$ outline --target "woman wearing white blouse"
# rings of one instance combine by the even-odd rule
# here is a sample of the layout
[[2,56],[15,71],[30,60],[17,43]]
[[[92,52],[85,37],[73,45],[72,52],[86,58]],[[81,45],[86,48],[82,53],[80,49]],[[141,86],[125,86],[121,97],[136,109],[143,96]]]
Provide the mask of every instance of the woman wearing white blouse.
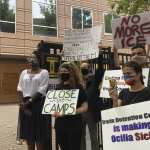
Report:
[[35,150],[35,145],[36,143],[37,150],[45,150],[44,147],[44,143],[49,140],[50,140],[51,135],[50,130],[50,116],[45,116],[41,114],[44,101],[44,97],[45,97],[48,86],[49,80],[49,75],[48,71],[44,69],[40,69],[38,60],[35,54],[34,54],[26,60],[29,62],[30,69],[26,69],[22,71],[17,88],[18,93],[19,97],[20,109],[20,138],[27,141],[28,150]]

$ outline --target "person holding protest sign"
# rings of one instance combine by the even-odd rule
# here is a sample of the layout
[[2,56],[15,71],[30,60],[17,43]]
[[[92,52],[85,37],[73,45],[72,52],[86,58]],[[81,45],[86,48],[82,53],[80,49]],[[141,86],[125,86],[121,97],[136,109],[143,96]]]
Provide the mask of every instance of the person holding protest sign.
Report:
[[109,93],[111,98],[112,98],[113,102],[113,107],[115,107],[127,105],[131,104],[145,101],[150,100],[150,95],[149,88],[144,86],[142,71],[142,67],[137,63],[133,61],[129,61],[131,62],[126,63],[123,68],[123,72],[124,78],[126,84],[130,86],[128,87],[130,88],[124,89],[118,94],[117,89],[115,88],[110,87]]
[[26,69],[22,71],[17,88],[19,99],[20,107],[19,111],[20,121],[20,138],[26,141],[27,143],[28,150],[35,150],[35,145],[36,143],[37,150],[46,150],[45,145],[51,138],[51,132],[50,125],[51,117],[49,116],[45,116],[41,114],[44,101],[47,89],[49,82],[49,74],[47,70],[43,69],[40,68],[38,59],[36,50],[32,55],[32,56],[27,58],[27,59],[30,69]]
[[[88,101],[88,111],[84,113],[83,112],[82,118],[83,116],[83,126],[84,124],[82,137],[81,148],[82,150],[86,150],[86,125],[87,125],[89,130],[91,142],[91,150],[97,150],[99,149],[99,145],[97,131],[97,122],[100,121],[100,106],[98,104],[97,100],[93,94],[93,91],[92,91],[94,87],[93,86],[94,79],[94,75],[92,71],[91,72],[91,67],[89,63],[87,62],[82,62],[80,66],[81,72],[83,76],[84,86],[85,89],[87,93]],[[95,90],[94,92],[96,92]]]
[[82,118],[81,114],[82,114],[87,111],[88,107],[88,103],[86,102],[87,98],[86,94],[83,88],[80,74],[79,70],[75,64],[74,63],[66,62],[60,66],[59,72],[60,80],[60,84],[57,89],[59,90],[72,89],[79,89],[79,93],[77,102],[76,113],[75,115],[68,115],[56,113],[54,116],[56,117],[55,124],[56,134],[56,138],[57,142],[61,149],[62,150],[80,150],[81,141],[82,127]]

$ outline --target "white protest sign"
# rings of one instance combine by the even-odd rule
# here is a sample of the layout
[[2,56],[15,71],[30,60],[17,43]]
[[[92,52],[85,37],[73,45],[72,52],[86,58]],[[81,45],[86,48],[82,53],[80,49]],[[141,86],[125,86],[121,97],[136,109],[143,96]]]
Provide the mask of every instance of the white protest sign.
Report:
[[[100,90],[100,97],[106,98],[110,98],[108,90],[109,90],[110,86],[109,80],[111,79],[115,79],[117,82],[117,84],[118,94],[122,89],[127,88],[129,87],[125,84],[123,76],[123,74],[122,70],[106,70],[104,74],[103,80],[102,82],[102,86]],[[145,86],[149,85],[148,84],[149,70],[149,68],[143,68],[142,71],[144,82]]]
[[65,61],[78,61],[92,59],[97,58],[99,54],[99,51],[98,44],[101,39],[102,28],[102,24],[101,26],[96,26],[92,28],[83,29],[67,30],[65,31],[64,42],[63,48],[64,52],[64,56],[61,58]]
[[146,101],[144,102],[130,105],[111,109],[105,110],[101,112],[102,118],[102,124],[103,144],[103,150],[148,150],[150,145],[150,108],[149,110],[150,105],[150,101]]
[[117,49],[122,48],[132,47],[133,45],[137,43],[142,44],[150,44],[150,11],[142,13],[139,14],[136,14],[132,16],[128,16],[122,17],[121,18],[112,20],[112,30],[113,38],[115,46]]
[[57,112],[59,112],[61,114],[70,115],[74,115],[76,112],[76,107],[78,98],[79,90],[80,89],[70,89],[68,90],[52,90],[48,91],[46,97],[42,112],[42,114],[53,114]]

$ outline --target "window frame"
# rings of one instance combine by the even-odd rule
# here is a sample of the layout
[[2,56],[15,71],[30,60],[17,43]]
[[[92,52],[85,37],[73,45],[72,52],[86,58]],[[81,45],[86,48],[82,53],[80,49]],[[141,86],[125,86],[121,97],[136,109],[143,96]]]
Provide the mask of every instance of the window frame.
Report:
[[15,8],[14,10],[15,14],[15,21],[14,22],[6,21],[0,19],[0,24],[2,22],[3,23],[7,23],[14,24],[15,28],[15,32],[5,32],[0,30],[0,33],[12,34],[16,34],[16,15],[17,11],[16,10],[17,0],[14,0]]
[[72,5],[71,8],[71,28],[72,30],[76,30],[77,29],[73,28],[73,20],[72,22],[73,18],[73,9],[81,9],[82,15],[82,28],[80,29],[85,29],[87,28],[83,28],[83,10],[86,10],[91,12],[92,21],[92,25],[91,29],[93,26],[93,10],[89,8],[77,6]]
[[103,18],[104,30],[104,35],[112,35],[112,33],[107,33],[105,29],[105,16],[110,14],[110,12],[103,12]]
[[[110,13],[112,12],[103,12],[103,22],[102,22],[104,25],[104,35],[112,35],[112,33],[107,33],[105,30],[105,16],[110,14],[111,14],[112,17],[112,21],[114,18],[113,14]],[[112,24],[111,27],[112,29]]]
[[[40,3],[34,0],[32,0],[32,36],[33,36],[43,37],[54,38],[58,37],[58,20],[57,11],[58,9],[57,0],[55,0],[56,2],[56,4],[54,4],[56,8],[56,27],[45,26],[39,25],[34,25],[33,22],[33,17],[34,19],[33,14],[33,2],[38,4]],[[36,27],[40,27],[44,28],[42,27],[49,29],[56,29],[56,36],[48,35],[50,36],[46,35],[34,34],[34,26]],[[41,4],[42,4],[49,5],[46,3],[41,2]]]

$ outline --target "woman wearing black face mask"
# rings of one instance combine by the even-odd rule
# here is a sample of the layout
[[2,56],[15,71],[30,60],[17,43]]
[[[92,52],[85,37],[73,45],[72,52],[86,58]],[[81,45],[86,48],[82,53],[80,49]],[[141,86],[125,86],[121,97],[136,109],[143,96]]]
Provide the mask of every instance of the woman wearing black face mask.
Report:
[[88,105],[86,101],[87,98],[84,89],[83,91],[82,83],[79,70],[75,64],[67,62],[65,62],[60,66],[59,73],[60,78],[61,82],[57,89],[79,89],[79,94],[77,102],[76,114],[74,115],[61,115],[57,114],[55,115],[56,119],[55,121],[56,137],[57,142],[62,150],[80,150],[81,138],[82,125],[82,121],[81,114],[87,111],[88,107]]
[[50,141],[51,136],[50,129],[50,120],[51,122],[50,116],[44,116],[41,114],[46,92],[49,82],[49,74],[47,70],[43,69],[40,68],[38,60],[36,55],[33,53],[31,57],[27,58],[29,68],[22,71],[19,81],[17,89],[19,97],[20,108],[19,112],[20,122],[20,138],[26,141],[27,143],[28,150],[35,150],[35,145],[36,143],[37,150],[46,150],[46,146],[45,144],[49,141]]
[[131,61],[124,65],[123,69],[124,79],[126,84],[130,86],[129,87],[128,89],[124,89],[118,94],[116,89],[114,89],[110,88],[109,94],[113,101],[113,107],[121,106],[131,104],[145,101],[150,100],[150,92],[149,88],[145,87],[144,85],[142,73],[142,69],[140,65],[137,63],[133,61]]
[[85,68],[81,68],[81,72],[83,75],[87,75],[89,72],[89,70]]

